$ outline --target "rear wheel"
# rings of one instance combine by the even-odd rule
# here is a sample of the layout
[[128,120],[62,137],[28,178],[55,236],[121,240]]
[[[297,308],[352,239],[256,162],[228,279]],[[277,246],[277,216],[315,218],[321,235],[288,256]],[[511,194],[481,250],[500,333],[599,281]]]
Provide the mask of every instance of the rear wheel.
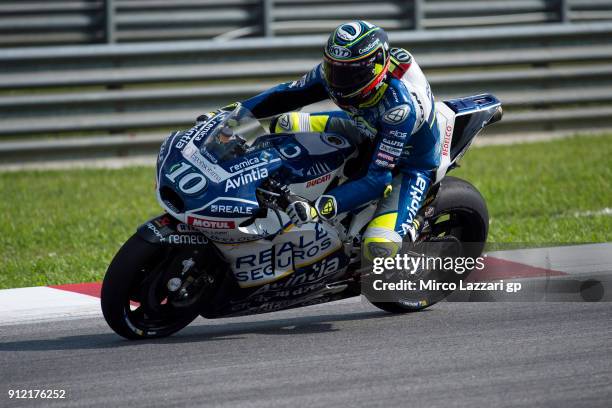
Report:
[[109,266],[102,285],[101,304],[104,317],[109,326],[118,334],[129,339],[140,339],[164,337],[179,331],[193,321],[199,315],[197,302],[177,306],[172,300],[173,293],[168,290],[168,279],[177,263],[190,258],[193,263],[193,257],[198,255],[198,249],[174,247],[165,247],[147,242],[137,235],[133,235],[121,248]]
[[[438,194],[433,203],[427,206],[421,212],[430,212],[429,208],[433,206],[433,213],[426,217],[421,236],[429,247],[434,247],[442,252],[458,256],[476,258],[482,254],[488,233],[489,218],[485,200],[477,189],[467,181],[454,177],[447,176],[442,180]],[[434,304],[448,296],[452,291],[433,290],[429,291],[414,292],[410,298],[399,298],[395,301],[389,302],[371,302],[376,306],[383,310],[394,313],[403,313],[421,310]],[[418,276],[419,281],[435,280],[439,282],[452,282],[456,283],[467,278],[471,270],[467,270],[464,274],[450,273],[440,274],[440,271],[429,270]]]

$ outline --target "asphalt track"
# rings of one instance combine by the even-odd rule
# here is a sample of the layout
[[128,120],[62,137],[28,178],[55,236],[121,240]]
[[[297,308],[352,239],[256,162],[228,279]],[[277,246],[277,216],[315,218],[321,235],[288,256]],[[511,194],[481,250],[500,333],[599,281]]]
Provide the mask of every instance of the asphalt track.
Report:
[[[422,312],[405,315],[389,315],[358,299],[350,299],[343,302],[250,317],[207,321],[200,318],[189,327],[171,338],[142,342],[128,342],[113,334],[100,317],[0,327],[0,406],[114,406],[145,407],[156,406],[285,407],[289,406],[442,407],[484,406],[567,407],[609,407],[612,399],[612,304],[608,302],[524,303],[462,303],[444,302]],[[42,389],[66,389],[67,399],[59,401],[8,400],[8,389]]]

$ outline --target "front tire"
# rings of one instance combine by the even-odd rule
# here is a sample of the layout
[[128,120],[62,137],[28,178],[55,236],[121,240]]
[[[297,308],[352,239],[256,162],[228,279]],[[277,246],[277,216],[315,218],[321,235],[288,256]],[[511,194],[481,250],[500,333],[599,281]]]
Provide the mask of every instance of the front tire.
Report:
[[[434,207],[433,214],[425,218],[428,225],[421,234],[426,234],[425,241],[447,240],[451,246],[453,240],[463,244],[461,256],[475,258],[479,257],[483,252],[488,234],[489,224],[489,216],[485,200],[477,189],[470,182],[451,176],[447,176],[442,180],[438,194],[433,202],[421,210],[421,215],[428,207]],[[391,313],[404,313],[422,310],[438,302],[448,296],[452,291],[434,291],[425,293],[418,299],[400,300],[393,302],[372,302],[376,307]],[[455,274],[447,279],[454,281],[465,280],[471,271],[470,270],[461,275]],[[420,278],[425,280],[431,278],[425,275]]]
[[145,241],[135,234],[123,245],[112,261],[103,280],[101,296],[101,306],[104,317],[109,326],[119,335],[131,340],[165,337],[177,332],[193,321],[199,314],[197,308],[177,308],[168,302],[163,293],[165,288],[160,279],[159,267],[167,257],[169,249]]

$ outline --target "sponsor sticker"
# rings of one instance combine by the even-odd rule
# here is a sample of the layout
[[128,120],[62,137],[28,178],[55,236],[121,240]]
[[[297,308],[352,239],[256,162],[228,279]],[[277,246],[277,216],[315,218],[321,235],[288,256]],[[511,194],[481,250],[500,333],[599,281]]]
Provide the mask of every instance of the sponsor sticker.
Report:
[[152,231],[154,235],[158,238],[160,242],[165,242],[165,238],[163,234],[156,228],[156,226],[151,223],[147,223],[146,226],[148,229]]
[[231,220],[215,220],[197,217],[191,216],[187,216],[187,224],[200,228],[213,229],[235,229],[235,222]]
[[338,247],[334,245],[335,241],[328,231],[323,228],[318,224],[314,224],[315,232],[307,237],[303,236],[296,240],[283,242],[258,250],[254,247],[250,250],[234,258],[231,262],[234,275],[241,286],[245,287],[263,284],[275,279],[280,275],[291,271],[294,267],[298,268],[302,265],[308,265],[315,259],[320,259],[335,251]]
[[179,139],[175,144],[175,148],[179,149],[183,149],[192,139],[195,141],[200,141],[208,132],[219,124],[227,115],[227,113],[221,113],[210,120],[206,123],[198,125],[194,127],[183,133]]
[[280,148],[279,147],[279,151],[284,158],[291,159],[297,157],[301,154],[302,150],[301,149],[298,145],[294,144],[289,144]]
[[[286,281],[271,283],[269,289],[272,290],[290,288],[299,290],[298,286],[303,285],[309,288],[314,284],[319,283],[324,286],[326,282],[319,282],[336,273],[340,270],[341,263],[339,257],[328,257],[317,263],[313,264],[311,269],[304,273],[291,275]],[[315,290],[323,286],[318,285],[314,285]],[[290,295],[295,296],[296,292]]]
[[175,147],[175,148],[179,149],[183,149],[191,139],[193,136],[198,130],[198,128],[193,128],[188,131],[182,134],[178,141],[176,142]]
[[198,233],[201,232],[197,229],[189,225],[182,223],[178,223],[176,226],[177,231],[180,233]]
[[227,214],[253,215],[252,214],[253,207],[248,207],[241,205],[234,205],[228,204],[224,205],[220,204],[214,204],[210,206],[210,211],[214,213]]
[[202,155],[213,164],[217,164],[218,162],[217,158],[213,156],[213,154],[209,152],[206,148],[203,148],[201,151]]
[[205,176],[212,180],[216,182],[222,181],[222,177],[214,167],[213,168],[214,164],[210,163],[206,158],[201,155],[196,147],[192,145],[188,145],[186,149],[183,150],[183,156],[196,166],[199,170],[203,172]]
[[381,143],[379,147],[380,149],[381,150],[387,153],[391,154],[395,156],[400,156],[402,152],[402,149],[396,147],[392,147],[384,143]]
[[392,162],[397,158],[395,157],[382,152],[379,152],[377,155],[378,158],[391,162]]
[[386,138],[383,138],[381,142],[390,146],[396,147],[400,147],[402,146],[404,142],[399,140],[395,140]]
[[214,128],[228,115],[224,112],[216,116],[197,131],[194,138],[194,141],[197,142],[201,140]]
[[[416,106],[418,110],[418,118],[417,125],[418,125],[422,124],[425,120],[425,111],[423,103],[416,92],[411,92],[412,99],[413,98],[416,102]],[[428,93],[430,92],[428,86]],[[432,107],[432,109],[436,109],[434,108]]]
[[329,217],[333,217],[336,213],[336,205],[335,198],[331,197],[327,197],[319,206],[319,212],[324,216]]
[[332,175],[333,174],[329,173],[318,178],[308,181],[306,185],[306,188],[310,188],[320,184],[326,182],[330,180]]
[[448,156],[450,148],[451,142],[452,133],[453,129],[451,125],[447,125],[445,131],[444,140],[443,138],[442,147],[442,155],[444,156]]
[[398,138],[405,139],[407,136],[407,132],[402,132],[398,130],[391,130],[389,133],[389,134]]
[[278,122],[279,124],[282,129],[287,130],[291,130],[291,126],[290,121],[289,114],[283,114],[279,117]]
[[374,163],[382,167],[387,168],[392,168],[394,167],[393,164],[390,163],[386,161],[378,159],[376,159]]
[[191,234],[189,235],[178,234],[168,235],[168,241],[170,244],[183,245],[203,245],[209,243],[206,237],[202,235]]
[[408,231],[412,226],[415,217],[420,208],[423,197],[426,191],[427,185],[427,181],[419,174],[416,179],[414,183],[410,185],[410,190],[408,194],[411,198],[410,202],[406,208],[408,210],[406,222],[402,223],[402,228],[406,228]]
[[359,49],[359,55],[361,55],[365,54],[371,50],[377,45],[380,44],[380,39],[377,38],[376,40],[369,44],[365,47],[361,49]]
[[228,192],[230,190],[238,188],[268,177],[268,171],[266,167],[262,168],[258,167],[250,170],[250,172],[242,172],[237,176],[230,178],[226,181],[225,188],[225,192]]
[[390,52],[390,55],[394,57],[398,62],[403,63],[410,63],[412,60],[412,56],[405,49],[401,48],[392,48]]
[[390,88],[391,95],[393,99],[394,102],[397,103],[399,102],[399,97],[397,92],[394,88]]
[[350,50],[344,47],[333,45],[328,49],[328,53],[334,57],[339,58],[346,58],[350,57],[352,53],[351,52]]
[[236,172],[240,170],[242,170],[252,165],[259,164],[260,162],[258,158],[256,157],[251,157],[253,158],[248,158],[239,163],[233,165],[229,167],[230,172]]
[[407,118],[410,111],[410,107],[406,104],[394,108],[390,110],[385,113],[382,119],[386,124],[396,125],[401,123]]
[[156,223],[158,227],[162,227],[167,226],[171,224],[171,220],[168,216],[164,216],[164,217],[158,219],[154,221],[155,225]]
[[339,27],[336,32],[337,37],[345,41],[352,41],[356,39],[360,35],[362,31],[361,25],[357,22],[349,22],[351,23],[344,24]]

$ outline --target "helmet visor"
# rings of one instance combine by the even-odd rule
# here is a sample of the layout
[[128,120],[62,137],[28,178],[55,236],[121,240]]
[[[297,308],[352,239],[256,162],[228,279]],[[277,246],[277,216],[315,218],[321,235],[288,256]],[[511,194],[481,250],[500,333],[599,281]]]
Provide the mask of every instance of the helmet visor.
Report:
[[338,93],[346,96],[362,88],[375,78],[378,73],[377,65],[384,66],[384,53],[380,51],[363,59],[355,61],[341,61],[333,60],[327,57],[324,58],[323,67],[323,72],[327,83],[330,88]]

